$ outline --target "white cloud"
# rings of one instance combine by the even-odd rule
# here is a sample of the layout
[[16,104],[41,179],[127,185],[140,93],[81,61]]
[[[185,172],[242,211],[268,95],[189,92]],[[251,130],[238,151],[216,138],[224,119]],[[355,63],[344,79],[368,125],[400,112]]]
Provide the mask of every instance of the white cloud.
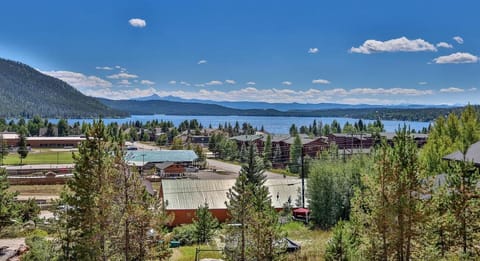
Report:
[[128,21],[131,26],[136,27],[142,28],[146,26],[146,21],[143,19],[137,18],[133,18]]
[[127,79],[138,78],[138,75],[130,74],[128,73],[122,72],[120,73],[108,76],[107,77],[107,78],[112,79]]
[[478,89],[475,87],[471,87],[473,88],[468,89],[468,91],[475,91]]
[[120,85],[127,86],[131,85],[131,81],[130,83],[128,79],[124,79],[119,82],[117,83]]
[[112,86],[112,83],[96,76],[87,76],[81,73],[74,72],[68,71],[40,71],[41,73],[57,78],[66,82],[74,87],[79,88],[89,88],[96,87],[107,88]]
[[405,37],[384,41],[372,40],[366,40],[361,46],[357,47],[352,47],[350,50],[351,53],[356,53],[367,54],[385,52],[409,52],[432,51],[437,51],[436,47],[430,43],[422,39],[409,40],[409,39]]
[[167,83],[169,84],[174,85],[178,82],[174,81],[176,80],[172,80]]
[[155,82],[148,80],[141,80],[141,82],[139,83],[146,85],[154,85],[155,83]]
[[98,67],[94,67],[98,70],[113,70],[113,68],[108,66],[102,66],[104,67],[100,66],[96,66]]
[[281,84],[289,86],[293,84],[292,82],[288,81],[283,81]]
[[444,88],[440,89],[440,92],[447,93],[455,93],[464,92],[464,89],[459,88],[455,87],[451,87],[447,88]]
[[479,57],[476,56],[469,53],[467,53],[457,52],[446,56],[442,56],[438,57],[433,60],[436,64],[451,64],[470,63],[476,63],[479,61]]
[[249,85],[256,85],[256,82],[250,81],[245,84]]
[[191,84],[185,81],[180,81],[180,84],[186,86],[191,86]]
[[175,90],[157,90],[152,88],[146,89],[142,89],[112,90],[111,88],[99,89],[89,89],[83,92],[89,95],[116,99],[137,97],[141,97],[156,94],[162,97],[170,95],[187,99],[213,100],[222,101],[252,101],[275,102],[287,102],[309,103],[332,102],[338,102],[354,104],[358,103],[387,104],[401,103],[409,100],[408,96],[432,95],[434,91],[426,90],[395,88],[386,89],[382,88],[356,88],[351,90],[340,88],[335,88],[326,90],[312,89],[304,90],[282,89],[260,89],[253,87],[248,87],[244,88],[226,91],[200,89],[195,91]]
[[230,84],[236,84],[236,81],[232,80],[225,80],[225,83]]
[[201,60],[196,63],[198,64],[205,64],[209,61],[205,60]]
[[211,81],[204,84],[209,86],[213,85],[222,85],[223,83],[222,81],[214,80]]
[[459,44],[463,44],[464,42],[463,38],[459,36],[456,36],[452,38]]
[[312,80],[312,83],[315,84],[330,84],[331,82],[327,80],[323,79],[316,79]]
[[205,84],[196,84],[193,86],[200,87],[205,87]]
[[436,44],[436,47],[443,48],[452,48],[454,47],[450,44],[445,42],[440,42]]
[[314,54],[318,53],[319,49],[315,47],[313,48],[309,48],[308,53],[313,54]]
[[429,83],[425,81],[420,81],[422,82],[418,82],[418,85],[426,85]]

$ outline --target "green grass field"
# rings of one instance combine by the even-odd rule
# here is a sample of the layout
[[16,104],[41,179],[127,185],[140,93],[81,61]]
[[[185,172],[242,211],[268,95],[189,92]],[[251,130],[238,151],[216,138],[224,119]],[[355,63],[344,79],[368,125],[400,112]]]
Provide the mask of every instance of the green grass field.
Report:
[[[23,159],[22,164],[68,164],[73,163],[72,152],[66,151],[43,151],[39,152],[35,151],[31,151],[33,152],[28,153],[27,157]],[[3,165],[20,165],[20,159],[19,154],[15,153],[11,153],[3,159]]]
[[[197,246],[182,246],[182,247],[174,249],[173,250],[173,254],[170,260],[175,261],[188,261],[195,260],[195,254]],[[208,251],[209,252],[200,252],[199,255],[200,259],[206,258],[210,258],[219,259],[222,257],[221,252],[211,251],[212,252]],[[200,245],[199,248],[202,249],[216,249],[212,247],[205,245]]]
[[291,222],[281,226],[282,231],[286,232],[288,238],[300,244],[301,246],[301,251],[300,251],[287,255],[286,260],[306,260],[310,261],[319,260],[324,260],[325,249],[327,242],[332,235],[331,231],[325,231],[318,229],[312,229],[300,222]]

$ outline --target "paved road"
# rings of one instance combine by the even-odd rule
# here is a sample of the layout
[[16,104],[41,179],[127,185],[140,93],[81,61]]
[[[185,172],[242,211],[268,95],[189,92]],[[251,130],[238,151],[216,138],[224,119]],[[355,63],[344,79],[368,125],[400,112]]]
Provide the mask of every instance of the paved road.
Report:
[[149,145],[138,142],[134,142],[133,145],[139,149],[142,150],[160,150],[160,148],[156,146]]
[[[241,168],[241,166],[212,159],[207,159],[207,161],[209,168],[216,167],[216,169],[220,169],[230,173],[225,175],[231,175],[232,178],[236,178]],[[267,179],[280,179],[284,178],[284,176],[280,174],[273,173],[268,171],[265,171],[266,176],[267,174]]]

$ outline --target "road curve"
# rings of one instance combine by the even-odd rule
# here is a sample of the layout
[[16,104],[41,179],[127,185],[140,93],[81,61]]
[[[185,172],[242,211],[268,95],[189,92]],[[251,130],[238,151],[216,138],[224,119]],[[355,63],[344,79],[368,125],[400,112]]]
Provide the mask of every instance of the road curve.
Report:
[[[225,171],[234,173],[235,177],[239,175],[238,174],[241,168],[241,166],[216,160],[212,159],[207,159],[208,166],[211,168],[211,167],[215,167],[216,169],[220,169]],[[264,174],[267,175],[267,179],[281,179],[285,177],[283,175],[267,171],[265,171]]]

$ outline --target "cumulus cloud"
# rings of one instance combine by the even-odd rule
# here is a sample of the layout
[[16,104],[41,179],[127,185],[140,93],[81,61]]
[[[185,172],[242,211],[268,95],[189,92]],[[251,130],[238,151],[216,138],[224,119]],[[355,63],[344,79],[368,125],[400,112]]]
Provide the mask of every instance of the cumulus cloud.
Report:
[[459,88],[455,87],[451,87],[447,88],[444,88],[440,89],[440,92],[447,93],[455,93],[464,92],[464,89]]
[[191,86],[191,84],[185,81],[180,81],[180,84],[186,86]]
[[261,89],[249,86],[245,88],[226,91],[200,89],[195,91],[175,90],[157,90],[152,88],[146,89],[142,89],[112,90],[111,88],[97,89],[89,89],[83,92],[88,95],[118,99],[136,97],[141,97],[156,94],[162,97],[170,95],[187,99],[192,99],[226,101],[247,101],[280,102],[316,103],[325,102],[360,103],[385,104],[399,103],[408,101],[408,98],[403,98],[402,97],[425,95],[430,95],[434,92],[430,90],[424,90],[397,88],[358,88],[352,89],[336,88],[325,90],[314,89],[312,88],[307,90],[281,89],[272,88],[270,89]]
[[249,85],[256,85],[256,82],[250,81],[245,84]]
[[366,40],[361,46],[357,47],[352,47],[350,50],[351,53],[355,53],[368,54],[384,52],[410,52],[433,51],[437,51],[437,48],[432,44],[422,39],[411,40],[405,37],[400,37],[402,38],[398,38],[385,41],[371,40]]
[[450,44],[445,42],[440,42],[436,44],[436,47],[443,48],[452,48],[454,47]]
[[131,74],[123,72],[116,74],[107,76],[107,78],[112,79],[127,79],[138,78],[138,75]]
[[120,81],[119,80],[118,84],[123,86],[127,86],[131,85],[131,81],[130,83],[128,79],[124,79]]
[[99,66],[95,67],[97,70],[113,70],[113,68],[108,66]]
[[441,56],[434,59],[433,62],[437,64],[452,64],[471,63],[476,63],[479,61],[479,57],[468,53],[457,52],[446,56]]
[[199,64],[205,64],[209,61],[205,60],[201,60],[197,62],[197,64],[201,65]]
[[167,83],[169,84],[174,85],[178,82],[174,81],[176,80],[172,80]]
[[196,84],[193,86],[200,87],[205,87],[205,84]]
[[155,82],[148,80],[141,80],[141,82],[139,83],[146,85],[154,85],[155,83]]
[[478,89],[475,87],[473,87],[467,90],[471,91],[476,91]]
[[283,81],[281,84],[289,86],[293,84],[292,82],[288,81]]
[[420,81],[422,82],[418,82],[418,85],[426,85],[429,83],[425,81]]
[[222,81],[214,80],[211,81],[204,84],[209,86],[213,85],[222,85],[223,83]]
[[87,76],[81,73],[68,71],[39,71],[42,73],[62,80],[76,88],[90,88],[94,87],[107,88],[112,86],[112,83],[96,76]]
[[236,81],[232,80],[225,80],[225,83],[230,84],[236,84]]
[[463,38],[459,36],[456,36],[452,38],[459,44],[463,44],[464,42]]
[[323,79],[316,79],[312,80],[312,83],[315,84],[330,84],[331,82],[327,80]]
[[313,54],[314,54],[318,53],[319,49],[315,47],[313,48],[309,48],[308,53]]
[[143,19],[137,18],[133,18],[128,21],[131,26],[135,27],[142,28],[146,26],[146,21]]

